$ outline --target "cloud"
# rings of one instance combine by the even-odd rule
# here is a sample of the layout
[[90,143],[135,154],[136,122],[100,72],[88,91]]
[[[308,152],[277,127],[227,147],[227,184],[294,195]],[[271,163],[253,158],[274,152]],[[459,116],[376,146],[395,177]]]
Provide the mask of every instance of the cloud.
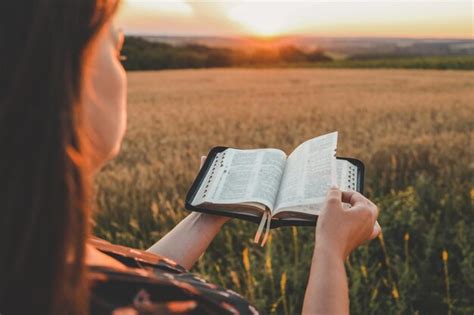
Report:
[[297,34],[337,36],[397,36],[472,37],[472,1],[409,0],[337,0],[329,1],[315,0],[309,1],[261,0],[257,1],[249,0],[212,1],[182,0],[125,0],[118,19],[128,33],[183,35],[239,35],[243,34],[260,35]]
[[174,16],[178,15],[184,16],[188,16],[192,14],[193,10],[187,1],[183,0],[126,0],[125,5],[128,10],[142,11],[142,13],[166,15],[170,15]]

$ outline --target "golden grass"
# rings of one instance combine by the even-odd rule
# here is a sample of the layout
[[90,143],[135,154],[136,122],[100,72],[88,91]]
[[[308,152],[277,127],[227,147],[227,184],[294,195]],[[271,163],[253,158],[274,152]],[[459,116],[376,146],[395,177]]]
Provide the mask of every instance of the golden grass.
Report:
[[[473,273],[474,249],[467,240],[471,239],[474,219],[472,207],[474,115],[474,72],[414,70],[218,69],[214,70],[187,70],[129,73],[129,126],[120,155],[99,174],[97,195],[99,204],[96,233],[113,241],[139,247],[149,246],[188,213],[182,208],[185,194],[199,168],[200,157],[216,144],[244,148],[261,147],[277,147],[290,152],[302,141],[333,130],[339,130],[338,155],[356,157],[366,162],[366,192],[381,205],[384,237],[356,252],[347,263],[351,284],[351,310],[356,313],[401,312],[470,310],[468,297],[474,290],[472,285],[464,287]],[[294,314],[300,311],[313,243],[312,228],[275,229],[268,249],[255,248],[250,240],[255,228],[253,224],[231,220],[193,271],[203,273],[216,282],[239,291],[251,299],[265,312]],[[440,260],[440,253],[445,249],[450,252],[448,276],[447,261]]]

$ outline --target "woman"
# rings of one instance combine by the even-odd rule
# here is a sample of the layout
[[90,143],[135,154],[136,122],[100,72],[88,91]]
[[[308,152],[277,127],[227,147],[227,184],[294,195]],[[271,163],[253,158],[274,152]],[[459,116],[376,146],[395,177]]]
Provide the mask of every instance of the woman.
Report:
[[[33,1],[3,1],[0,8],[0,146],[2,150],[0,166],[0,192],[1,208],[0,231],[0,314],[66,314],[103,313],[127,314],[146,313],[257,313],[255,309],[237,294],[205,282],[187,271],[205,250],[227,219],[193,212],[146,252],[116,246],[90,237],[91,184],[94,174],[119,151],[126,124],[126,76],[119,59],[124,36],[113,27],[112,20],[118,4],[115,0],[37,0]],[[377,235],[381,231],[376,221],[378,211],[374,204],[358,193],[346,193],[334,188],[329,191],[326,204],[319,219],[316,231],[316,245],[302,312],[310,314],[348,313],[348,295],[344,260],[354,248]],[[342,201],[353,205],[350,210],[342,209]]]

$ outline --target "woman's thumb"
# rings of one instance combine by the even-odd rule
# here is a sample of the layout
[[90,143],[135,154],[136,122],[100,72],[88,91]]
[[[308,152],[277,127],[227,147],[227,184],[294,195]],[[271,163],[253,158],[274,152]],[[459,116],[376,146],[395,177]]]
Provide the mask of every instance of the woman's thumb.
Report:
[[200,170],[201,169],[205,162],[207,158],[207,156],[201,156],[200,166]]

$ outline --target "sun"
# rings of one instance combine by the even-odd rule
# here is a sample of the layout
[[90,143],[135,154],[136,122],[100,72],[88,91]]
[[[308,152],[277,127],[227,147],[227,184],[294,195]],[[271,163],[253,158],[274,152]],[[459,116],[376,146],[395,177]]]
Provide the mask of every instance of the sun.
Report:
[[228,17],[242,26],[245,31],[259,37],[273,37],[283,35],[288,32],[291,25],[289,24],[288,13],[282,6],[276,6],[272,7],[267,3],[242,3],[230,9],[228,13]]

